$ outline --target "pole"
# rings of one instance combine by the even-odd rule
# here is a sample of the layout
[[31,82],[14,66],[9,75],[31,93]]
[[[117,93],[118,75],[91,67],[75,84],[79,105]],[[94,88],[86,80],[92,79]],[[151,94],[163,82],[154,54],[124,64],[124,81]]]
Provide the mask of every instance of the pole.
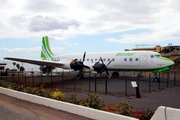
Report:
[[125,82],[125,96],[127,96],[127,77],[126,75]]
[[160,88],[160,71],[159,73],[159,90]]
[[63,83],[64,85],[63,80],[64,75],[64,71],[63,69],[62,78],[62,89],[64,89],[64,86]]
[[169,72],[168,70],[167,77],[167,89],[169,85]]
[[140,78],[140,75],[138,73],[138,88],[139,86],[140,81],[139,83]]
[[51,72],[51,89],[52,87],[52,70]]
[[96,82],[96,73],[95,75],[95,93],[97,89]]
[[25,73],[25,86],[26,84],[26,71]]
[[174,72],[174,86],[176,86],[176,72]]
[[107,76],[106,74],[105,81],[105,94],[107,94]]
[[90,73],[89,75],[89,93],[90,91]]
[[19,71],[18,73],[18,85],[19,83]]
[[33,88],[34,86],[34,72],[32,72],[32,76]]
[[76,75],[75,74],[74,81],[74,90],[76,90],[76,80],[78,76]]
[[151,90],[151,75],[149,73],[149,93]]

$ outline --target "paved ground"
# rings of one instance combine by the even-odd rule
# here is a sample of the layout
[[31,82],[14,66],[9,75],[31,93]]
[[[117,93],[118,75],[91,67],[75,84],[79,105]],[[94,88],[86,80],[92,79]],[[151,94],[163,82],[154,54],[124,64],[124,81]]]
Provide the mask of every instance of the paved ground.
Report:
[[24,101],[11,97],[1,94],[0,95],[0,120],[91,120],[91,119],[80,116],[66,112],[65,112],[58,110],[54,109],[44,106],[35,104],[25,101]]
[[[74,79],[66,80],[62,81],[62,77],[52,77],[54,78],[44,76],[43,78],[43,82],[47,88],[48,84],[50,88],[52,84],[52,88],[57,88],[64,91],[67,97],[71,95],[72,93],[76,93],[78,98],[80,99],[82,98],[86,98],[86,93],[90,91],[91,92],[95,92],[95,91],[100,94],[101,98],[105,103],[112,104],[116,104],[120,102],[127,101],[129,101],[131,105],[133,105],[136,110],[146,110],[149,108],[155,110],[160,106],[165,106],[169,107],[178,108],[180,109],[180,101],[179,103],[180,95],[180,80],[178,79],[177,78],[175,83],[173,79],[174,78],[166,79],[168,77],[166,76],[162,78],[160,83],[156,82],[155,83],[151,77],[151,79],[147,78],[143,78],[137,79],[139,78],[128,77],[126,80],[126,77],[115,78],[109,79],[107,81],[107,95],[105,87],[106,88],[105,84],[101,84],[106,81],[105,80],[104,78],[99,78],[95,80],[94,78],[74,81]],[[131,83],[132,81],[136,81],[139,85],[140,95],[141,93],[141,98],[136,98],[136,89],[132,87]],[[25,79],[27,83],[32,81],[34,78],[34,84],[36,84],[41,81],[40,78],[35,77],[35,78],[30,77]],[[32,108],[30,111],[36,115],[33,117],[29,116],[28,120],[29,119],[35,119],[39,113],[33,112],[36,110]],[[8,82],[12,82],[12,80],[7,80],[4,78],[5,79],[0,81],[5,83]],[[55,114],[53,112],[53,116],[58,118],[59,113]],[[11,108],[8,110],[4,107],[4,111],[10,112]],[[23,79],[19,79],[19,83],[20,82],[24,82],[24,77]],[[14,77],[13,81],[18,81],[18,79]],[[45,109],[40,107],[41,106],[33,105],[41,108],[36,108],[39,109]],[[16,114],[18,115],[22,113],[20,112],[17,113],[13,113],[13,115]],[[45,114],[50,114],[49,112],[45,112]],[[68,120],[67,116],[65,115],[65,119],[67,119]],[[54,81],[51,85],[50,81]],[[21,116],[23,117],[24,112]],[[18,107],[17,105],[14,109]],[[81,119],[85,119],[87,118],[83,118]],[[94,84],[97,83],[96,85]]]

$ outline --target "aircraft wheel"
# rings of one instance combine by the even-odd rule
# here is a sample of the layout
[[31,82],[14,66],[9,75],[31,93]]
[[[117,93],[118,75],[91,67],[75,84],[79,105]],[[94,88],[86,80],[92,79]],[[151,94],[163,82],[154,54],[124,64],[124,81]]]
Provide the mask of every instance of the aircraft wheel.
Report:
[[157,77],[155,77],[154,80],[154,82],[159,82],[159,78]]
[[113,72],[112,75],[112,77],[119,77],[119,73],[117,72]]
[[77,80],[84,79],[84,75],[83,74],[81,75],[77,74],[79,75],[76,75],[76,78]]

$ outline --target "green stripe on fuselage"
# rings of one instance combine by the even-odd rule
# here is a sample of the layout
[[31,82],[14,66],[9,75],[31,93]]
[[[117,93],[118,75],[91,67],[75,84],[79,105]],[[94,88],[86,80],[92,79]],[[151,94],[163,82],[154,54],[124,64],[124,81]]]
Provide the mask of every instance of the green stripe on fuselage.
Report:
[[132,56],[136,53],[130,52],[120,52],[115,55],[117,56]]
[[170,62],[174,62],[170,59],[165,57],[157,57],[158,59],[165,60]]

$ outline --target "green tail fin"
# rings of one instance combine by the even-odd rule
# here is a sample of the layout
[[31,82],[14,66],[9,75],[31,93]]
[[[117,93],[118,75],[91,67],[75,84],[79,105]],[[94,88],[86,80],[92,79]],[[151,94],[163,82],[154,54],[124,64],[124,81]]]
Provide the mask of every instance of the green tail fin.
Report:
[[42,42],[41,53],[41,57],[42,59],[47,60],[53,61],[53,57],[54,55],[50,48],[48,37],[49,36],[46,36],[42,38]]

